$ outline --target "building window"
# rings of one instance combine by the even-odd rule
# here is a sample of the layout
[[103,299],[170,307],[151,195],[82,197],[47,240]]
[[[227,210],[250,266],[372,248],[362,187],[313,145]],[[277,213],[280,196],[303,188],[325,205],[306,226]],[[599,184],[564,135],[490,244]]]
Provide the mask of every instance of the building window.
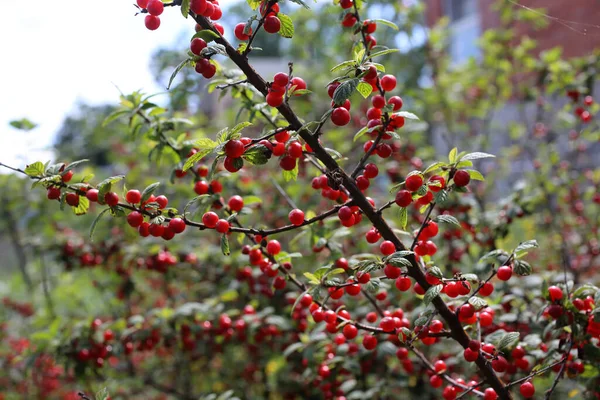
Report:
[[476,0],[446,0],[446,13],[449,17],[451,21],[450,28],[450,53],[452,60],[455,64],[463,63],[471,57],[479,58],[480,51],[477,45],[477,41],[481,33],[480,18]]

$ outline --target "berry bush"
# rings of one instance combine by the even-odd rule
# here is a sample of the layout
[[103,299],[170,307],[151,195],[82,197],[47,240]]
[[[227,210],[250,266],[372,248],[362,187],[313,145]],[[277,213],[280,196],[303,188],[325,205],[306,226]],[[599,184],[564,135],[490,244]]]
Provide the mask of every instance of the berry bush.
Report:
[[[503,26],[482,36],[482,60],[452,67],[447,51],[447,25],[435,27],[421,53],[433,84],[412,84],[390,32],[407,31],[423,10],[421,4],[394,6],[394,21],[370,17],[389,4],[344,0],[312,12],[302,0],[288,2],[247,0],[245,21],[221,25],[224,14],[217,0],[138,0],[136,6],[149,35],[160,35],[161,15],[180,12],[191,33],[189,48],[175,56],[183,60],[176,67],[168,57],[171,93],[165,106],[139,91],[123,96],[96,130],[110,146],[108,167],[90,159],[32,163],[22,168],[0,164],[15,173],[3,177],[3,223],[20,267],[4,287],[0,388],[1,399],[188,399],[359,399],[428,398],[435,399],[600,398],[600,330],[598,277],[600,189],[598,106],[593,99],[594,76],[600,56],[565,61],[555,49],[536,54],[533,40],[516,35],[514,25],[523,21],[545,25],[539,15],[505,2],[497,3]],[[260,39],[275,34],[298,54],[311,37],[307,27],[316,22],[335,38],[312,49],[322,58],[331,55],[333,64],[302,66],[302,62],[289,62],[287,69],[265,77],[252,67]],[[193,107],[193,88],[200,80],[203,93],[219,91],[226,106],[218,118],[208,118]],[[494,119],[509,103],[523,106],[523,119]]]

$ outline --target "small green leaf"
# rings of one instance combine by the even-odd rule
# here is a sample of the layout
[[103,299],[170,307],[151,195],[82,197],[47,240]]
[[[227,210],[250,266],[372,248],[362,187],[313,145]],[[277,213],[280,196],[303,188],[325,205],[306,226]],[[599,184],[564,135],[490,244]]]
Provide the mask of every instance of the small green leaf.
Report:
[[407,259],[403,257],[390,257],[386,262],[396,267],[404,267],[408,268],[412,267],[412,266],[411,262]]
[[439,267],[433,266],[427,270],[429,274],[440,279],[443,278],[443,274]]
[[433,300],[436,297],[440,294],[443,288],[443,285],[439,284],[430,287],[425,294],[423,300],[425,305],[429,305]]
[[106,208],[99,213],[92,223],[91,227],[90,228],[89,235],[90,241],[93,241],[93,236],[98,223],[103,215],[110,210],[110,208]]
[[313,274],[309,272],[305,272],[303,275],[308,279],[309,279],[310,283],[315,284],[320,284],[320,280]]
[[460,158],[460,160],[473,160],[487,158],[495,158],[495,155],[489,154],[490,153],[478,152],[472,152],[474,153],[469,153]]
[[352,68],[356,66],[356,62],[353,60],[348,60],[338,64],[332,68],[331,68],[330,72],[335,72],[342,69],[347,68]]
[[457,149],[455,146],[450,152],[448,156],[450,164],[451,163],[455,163],[457,160]]
[[156,182],[148,186],[143,190],[141,198],[141,203],[143,203],[149,199],[150,197],[158,187],[160,184],[160,182]]
[[440,162],[436,162],[432,164],[423,171],[423,174],[428,174],[426,173],[434,172],[441,169],[442,167],[446,166],[446,163]]
[[397,52],[399,52],[399,49],[387,49],[385,50],[377,51],[377,52],[370,54],[369,58],[373,58]]
[[206,41],[207,43],[219,38],[219,35],[215,32],[211,30],[202,30],[193,35],[194,36],[190,39],[192,40],[196,38],[200,38]]
[[438,215],[435,219],[434,218],[435,222],[440,222],[454,225],[459,227],[461,226],[459,222],[455,217],[450,215],[442,214],[443,215]]
[[79,160],[69,163],[62,172],[61,175],[63,175],[72,170],[81,164],[82,164],[89,161],[88,159],[81,159],[83,160]]
[[247,127],[252,125],[252,123],[247,121],[246,121],[239,123],[231,129],[228,133],[227,140],[237,139],[241,136],[240,133],[243,129]]
[[31,164],[27,165],[24,171],[28,176],[33,177],[40,177],[44,175],[44,165],[42,162],[38,161]]
[[520,276],[527,276],[531,274],[532,272],[532,268],[530,264],[525,261],[521,260],[515,260],[514,264],[513,269],[516,274]]
[[260,197],[256,196],[245,196],[243,197],[244,205],[247,206],[253,204],[258,204],[262,203],[262,199]]
[[120,175],[116,176],[110,177],[104,180],[97,185],[97,188],[99,192],[98,196],[99,198],[99,202],[104,205],[104,198],[105,194],[109,192],[112,188],[112,184],[116,183],[124,179],[126,175]]
[[287,15],[282,13],[278,13],[277,16],[281,22],[281,26],[279,32],[280,35],[285,38],[292,38],[294,34],[294,27],[292,19]]
[[191,0],[182,0],[181,3],[181,12],[184,17],[187,18],[190,10],[190,6]]
[[292,180],[296,181],[298,176],[299,167],[297,162],[296,165],[294,169],[290,171],[284,170],[282,170],[282,173],[285,181],[288,182]]
[[522,255],[527,253],[529,251],[528,250],[539,247],[539,246],[536,240],[528,240],[530,241],[523,242],[518,245],[513,252],[516,256]]
[[368,126],[366,126],[362,128],[354,135],[353,142],[355,142],[366,133],[368,132]]
[[402,207],[404,208],[400,208],[399,213],[399,223],[402,229],[405,230],[407,225],[408,219],[408,211],[406,207]]
[[415,120],[419,120],[418,116],[417,116],[413,113],[406,111],[402,111],[394,113],[395,116],[399,116],[404,118],[406,119]]
[[271,154],[271,151],[263,145],[255,145],[249,149],[244,153],[242,157],[249,162],[254,165],[263,165],[267,163]]
[[357,87],[360,81],[357,77],[344,82],[339,85],[334,92],[333,97],[334,103],[340,105],[344,103],[352,94]]
[[176,67],[171,76],[168,83],[167,90],[170,90],[173,81],[179,72],[185,67],[189,64],[190,66],[193,62],[193,60],[189,59],[187,59],[183,61]]
[[221,250],[224,255],[229,256],[230,254],[230,250],[229,241],[226,233],[221,236]]
[[102,124],[102,128],[106,126],[117,119],[121,116],[126,114],[130,112],[130,110],[118,110],[108,115],[104,120]]
[[498,350],[502,351],[505,350],[511,350],[518,342],[520,337],[520,333],[518,332],[509,332],[503,335],[498,343]]
[[9,122],[9,125],[13,127],[14,128],[25,131],[29,131],[37,127],[37,124],[36,124],[25,118],[18,120],[13,120]]
[[467,171],[471,179],[480,181],[484,181],[485,179],[482,174],[478,171],[474,170],[464,170]]
[[89,208],[89,200],[84,196],[79,196],[79,203],[77,207],[71,207],[73,211],[76,215],[81,215],[86,214]]
[[213,152],[213,151],[216,146],[216,143],[214,148],[207,148],[201,149],[187,159],[182,168],[183,171],[187,171],[189,169],[197,162],[209,154]]
[[109,398],[109,394],[107,388],[105,387],[96,393],[95,398],[95,400],[106,400]]
[[366,82],[361,82],[357,85],[356,89],[365,99],[370,95],[373,89],[371,85],[372,84],[370,84]]
[[397,31],[399,30],[398,26],[394,23],[390,21],[383,19],[375,19],[374,21],[380,24],[387,26]]

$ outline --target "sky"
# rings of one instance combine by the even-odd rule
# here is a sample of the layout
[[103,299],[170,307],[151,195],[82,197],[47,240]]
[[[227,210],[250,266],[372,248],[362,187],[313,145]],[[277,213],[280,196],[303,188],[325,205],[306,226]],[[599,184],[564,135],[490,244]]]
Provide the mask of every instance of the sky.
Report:
[[[154,83],[148,67],[153,51],[159,47],[175,45],[175,40],[183,38],[182,32],[193,32],[193,21],[184,19],[178,9],[166,8],[161,18],[161,26],[156,32],[145,29],[143,15],[135,16],[134,0],[63,0],[59,3],[41,0],[27,1],[2,1],[3,20],[0,26],[0,53],[2,57],[0,64],[0,162],[13,166],[21,166],[37,160],[47,161],[53,155],[49,150],[55,134],[64,119],[79,101],[94,104],[117,103],[119,94],[117,87],[126,94],[140,88],[149,94],[165,90]],[[9,127],[10,120],[27,118],[39,126],[28,133]],[[223,0],[220,5],[225,5],[233,0]]]

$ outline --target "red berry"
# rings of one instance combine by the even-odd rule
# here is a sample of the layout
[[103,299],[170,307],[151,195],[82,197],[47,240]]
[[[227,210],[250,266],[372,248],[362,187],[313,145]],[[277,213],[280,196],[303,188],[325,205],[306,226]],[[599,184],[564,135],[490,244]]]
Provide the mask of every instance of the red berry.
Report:
[[563,292],[561,288],[556,286],[550,286],[548,289],[550,300],[554,302],[561,300],[563,297]]
[[215,226],[215,230],[220,233],[224,233],[223,234],[228,232],[230,228],[230,225],[228,221],[223,219],[219,219],[216,224]]
[[493,388],[488,388],[484,391],[484,395],[483,400],[496,400],[498,396]]
[[155,237],[160,237],[163,235],[164,231],[164,226],[157,224],[150,224],[149,229],[150,235],[154,236]]
[[383,255],[389,255],[393,254],[396,250],[395,246],[391,241],[387,241],[382,242],[380,246],[380,251],[381,251]]
[[149,230],[150,224],[147,222],[142,222],[138,228],[138,233],[139,231],[140,236],[145,237],[149,236],[150,234]]
[[96,189],[89,189],[86,193],[86,197],[87,197],[89,201],[93,202],[97,202],[98,200],[99,191]]
[[273,92],[269,92],[266,97],[266,101],[269,106],[274,107],[278,107],[282,105],[284,100],[284,96],[282,94]]
[[401,291],[405,291],[409,290],[412,284],[410,278],[406,277],[400,277],[395,281],[395,285],[397,289]]
[[297,226],[301,225],[304,221],[304,214],[303,210],[295,209],[290,212],[288,216],[290,221],[292,224]]
[[463,355],[465,360],[469,362],[473,362],[478,358],[478,354],[480,354],[476,351],[474,351],[470,348],[466,348],[464,351]]
[[169,222],[169,227],[173,232],[177,234],[181,233],[185,230],[186,226],[185,222],[183,219],[179,218],[172,218]]
[[190,47],[190,51],[194,54],[199,56],[201,51],[205,48],[207,47],[207,45],[206,41],[201,38],[194,38],[191,42]]
[[136,2],[139,7],[143,9],[147,9],[146,8],[148,4],[149,0],[137,0]]
[[242,197],[238,195],[234,195],[229,199],[228,203],[228,207],[229,207],[231,211],[237,212],[241,211],[244,205],[244,202]]
[[526,382],[520,385],[520,394],[526,398],[532,398],[535,393],[535,389],[534,385],[530,382]]
[[367,350],[373,350],[377,345],[377,338],[372,335],[368,334],[363,337],[363,343],[362,341],[363,347]]
[[342,21],[342,26],[347,27],[351,27],[355,25],[357,21],[357,19],[355,15],[351,13],[349,13],[345,15]]
[[191,0],[190,3],[190,10],[196,14],[201,15],[204,13],[207,7],[207,1],[205,0]]
[[61,176],[61,180],[66,183],[70,181],[72,179],[73,175],[74,174],[72,170],[69,170]]
[[208,212],[203,215],[202,220],[203,223],[206,227],[211,228],[215,228],[216,225],[219,219],[218,215],[216,213],[212,212]]
[[155,200],[158,205],[159,209],[165,209],[168,204],[168,199],[166,196],[162,195],[161,195],[157,197],[156,198]]
[[396,78],[392,75],[385,75],[380,79],[381,86],[384,91],[391,91],[395,89],[396,85]]
[[393,104],[393,111],[397,111],[401,109],[403,105],[403,100],[398,96],[392,96],[388,101],[389,104]]
[[349,112],[346,108],[340,107],[339,107],[335,109],[334,110],[331,115],[331,119],[334,124],[338,126],[343,126],[347,125],[350,121],[351,117]]
[[221,183],[215,180],[214,180],[210,182],[210,189],[211,189],[213,193],[221,193],[223,188]]
[[289,156],[285,156],[280,159],[280,163],[279,164],[280,166],[283,170],[290,171],[295,169],[297,165],[297,159],[294,158]]
[[414,175],[409,175],[406,179],[405,183],[405,187],[408,191],[413,192],[417,191],[423,184],[423,177],[419,174],[412,174]]
[[79,195],[75,193],[67,193],[65,197],[65,199],[66,203],[70,206],[75,207],[79,206]]
[[511,277],[513,272],[512,267],[508,266],[503,266],[498,269],[497,276],[500,280],[505,281],[509,280]]
[[470,181],[470,176],[468,172],[464,170],[459,170],[458,172],[457,170],[453,178],[454,182],[457,187],[463,187],[468,185]]
[[374,95],[372,99],[372,104],[374,108],[378,109],[382,109],[386,105],[386,101],[384,97],[380,95]]
[[395,203],[400,207],[406,207],[411,204],[412,200],[412,194],[407,190],[401,190],[396,194],[395,199]]
[[125,198],[127,202],[131,204],[135,204],[140,203],[141,199],[141,193],[137,190],[129,190],[126,194]]
[[267,247],[267,252],[272,255],[276,255],[277,254],[281,251],[281,247],[280,243],[276,240],[270,240],[267,244],[266,249]]
[[152,30],[152,31],[158,29],[160,26],[160,18],[156,16],[151,15],[147,15],[145,18],[144,22],[147,29]]
[[143,215],[140,212],[136,211],[132,211],[127,217],[127,221],[130,226],[135,228],[139,227],[142,223],[144,218],[143,219]]
[[225,144],[224,149],[226,155],[233,158],[237,158],[241,157],[244,153],[244,147],[243,143],[239,140],[230,140]]
[[347,338],[345,339],[353,339],[357,336],[358,332],[358,330],[355,325],[347,324],[349,325],[345,325],[342,331],[343,335]]
[[159,0],[150,0],[146,8],[149,14],[153,16],[158,16],[162,14],[164,10],[164,4]]
[[207,194],[209,190],[209,183],[203,180],[195,183],[194,188],[195,193],[199,195]]
[[104,198],[104,202],[111,207],[113,207],[117,205],[119,201],[119,198],[117,194],[113,192],[109,192],[105,194]]
[[491,282],[487,282],[483,284],[484,285],[480,288],[479,293],[480,295],[485,297],[490,295],[493,291],[494,289],[493,284],[489,283]]
[[[305,308],[309,307],[312,304],[313,300],[312,296],[309,294],[304,294],[300,301],[300,304]],[[334,313],[334,318],[335,318],[335,314]],[[335,319],[334,320],[335,323]]]
[[281,23],[279,19],[275,16],[270,15],[265,18],[263,26],[264,30],[269,33],[278,33],[281,27]]
[[61,192],[60,188],[52,186],[47,189],[47,198],[51,200],[59,199],[61,194]]

